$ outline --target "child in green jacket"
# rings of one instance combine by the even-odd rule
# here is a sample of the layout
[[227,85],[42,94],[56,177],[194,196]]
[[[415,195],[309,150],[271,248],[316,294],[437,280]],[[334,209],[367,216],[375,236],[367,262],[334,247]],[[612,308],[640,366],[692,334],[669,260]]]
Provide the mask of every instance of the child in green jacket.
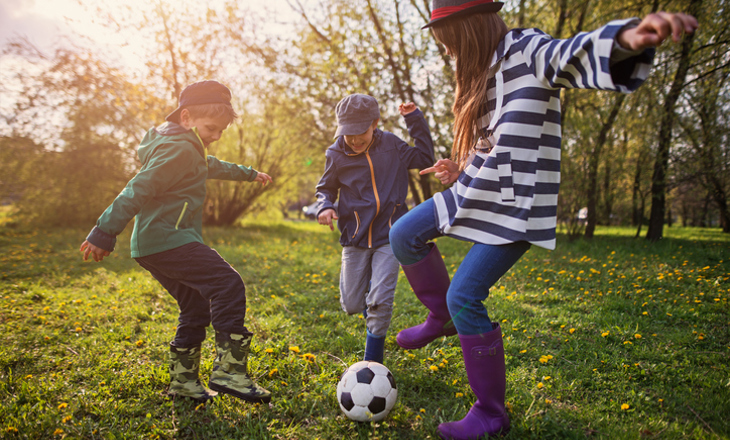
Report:
[[[254,382],[247,373],[247,359],[252,336],[244,325],[246,306],[245,286],[239,274],[214,250],[202,243],[202,209],[206,194],[206,179],[217,179],[256,182],[265,185],[273,180],[270,176],[247,167],[219,160],[207,154],[207,146],[220,138],[222,133],[237,116],[231,105],[231,93],[227,87],[215,81],[202,81],[188,86],[181,92],[179,107],[166,118],[167,122],[148,131],[137,151],[143,166],[100,217],[80,248],[86,261],[90,254],[97,263],[114,250],[116,238],[131,219],[135,219],[131,242],[131,256],[155,277],[177,302],[180,310],[175,338],[170,345],[170,395],[187,397],[200,401],[212,399],[220,392],[253,402],[268,402],[271,397],[269,392]],[[206,335],[206,327],[212,323],[216,333],[216,357],[208,388],[201,384],[198,377],[201,345]]]

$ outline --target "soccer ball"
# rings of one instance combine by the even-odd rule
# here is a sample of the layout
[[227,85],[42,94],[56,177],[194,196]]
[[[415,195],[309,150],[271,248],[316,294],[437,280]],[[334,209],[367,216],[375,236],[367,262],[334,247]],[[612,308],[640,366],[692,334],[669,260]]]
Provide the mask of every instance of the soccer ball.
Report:
[[392,373],[382,364],[370,361],[360,361],[350,366],[343,374],[337,387],[337,399],[340,407],[344,414],[352,420],[363,422],[383,420],[394,406],[397,399],[397,387]]

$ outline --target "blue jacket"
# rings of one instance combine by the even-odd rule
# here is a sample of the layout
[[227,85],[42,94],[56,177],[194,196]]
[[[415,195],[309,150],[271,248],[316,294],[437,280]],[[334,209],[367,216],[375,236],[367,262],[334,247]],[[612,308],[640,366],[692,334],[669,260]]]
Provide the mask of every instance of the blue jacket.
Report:
[[[341,232],[340,242],[342,246],[356,246],[366,248],[374,248],[388,243],[389,231],[393,223],[407,212],[406,200],[408,193],[408,169],[429,167],[434,163],[433,144],[428,126],[422,112],[418,110],[404,116],[408,131],[415,142],[415,147],[411,147],[404,141],[392,133],[375,129],[372,145],[364,152],[357,154],[345,143],[342,135],[327,149],[325,171],[317,186],[317,216],[325,209],[335,209],[338,213],[338,227]],[[335,204],[339,191],[339,201],[336,209]]]

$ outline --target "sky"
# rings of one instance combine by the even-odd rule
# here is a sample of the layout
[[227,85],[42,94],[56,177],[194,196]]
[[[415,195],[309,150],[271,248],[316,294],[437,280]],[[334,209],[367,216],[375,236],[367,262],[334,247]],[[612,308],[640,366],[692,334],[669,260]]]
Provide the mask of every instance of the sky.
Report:
[[[107,42],[111,47],[115,43],[113,34],[96,23],[93,17],[84,8],[79,5],[77,0],[0,0],[0,46],[4,45],[10,38],[24,37],[41,49],[47,49],[62,36],[71,35],[74,31],[92,39],[96,42]],[[244,4],[249,8],[263,12],[266,7],[277,12],[279,17],[291,14],[291,9],[288,5],[286,0],[246,0]],[[124,0],[126,4],[133,6],[137,4],[149,4],[150,0]],[[130,47],[122,56],[133,60],[135,47]],[[203,4],[214,4],[215,0],[200,3]],[[135,42],[130,40],[130,45],[134,46]],[[168,2],[176,0],[162,0]]]

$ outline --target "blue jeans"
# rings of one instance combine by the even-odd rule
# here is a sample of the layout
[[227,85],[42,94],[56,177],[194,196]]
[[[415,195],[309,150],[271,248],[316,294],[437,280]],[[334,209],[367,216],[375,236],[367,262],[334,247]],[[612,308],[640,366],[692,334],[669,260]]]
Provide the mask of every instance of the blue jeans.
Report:
[[[446,299],[450,315],[457,330],[460,335],[473,335],[486,333],[492,330],[491,322],[483,302],[488,296],[490,288],[510,269],[531,246],[529,242],[521,241],[504,245],[490,245],[474,243],[454,275],[447,293]],[[430,252],[429,241],[442,235],[437,226],[433,198],[420,204],[396,221],[390,232],[390,242],[394,254],[402,265],[411,265],[423,259]]]

